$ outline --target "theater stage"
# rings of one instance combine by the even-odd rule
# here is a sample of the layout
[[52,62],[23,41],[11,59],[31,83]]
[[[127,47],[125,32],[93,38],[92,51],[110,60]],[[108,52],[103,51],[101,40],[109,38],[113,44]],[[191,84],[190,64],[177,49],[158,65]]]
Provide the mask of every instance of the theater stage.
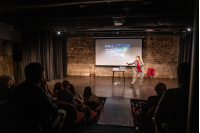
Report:
[[[139,82],[139,78],[137,79],[135,84],[132,86],[130,85],[132,78],[125,78],[125,86],[124,84],[112,84],[112,77],[96,77],[96,81],[92,76],[91,81],[89,76],[68,76],[62,79],[56,79],[53,81],[48,83],[50,89],[53,90],[53,88],[56,82],[62,82],[63,80],[67,80],[72,84],[74,85],[76,91],[79,91],[82,95],[84,91],[84,89],[86,86],[90,86],[92,89],[93,94],[94,94],[100,97],[107,97],[120,98],[139,99],[146,99],[150,96],[155,95],[156,93],[154,90],[154,88],[156,84],[161,82],[166,84],[167,88],[173,88],[178,87],[176,79],[154,79],[154,80],[153,84],[150,78],[146,84],[146,80],[148,80],[144,78],[143,85],[144,86],[140,87]],[[114,79],[114,83],[116,82],[120,82],[123,83],[123,78],[121,77],[115,77]]]

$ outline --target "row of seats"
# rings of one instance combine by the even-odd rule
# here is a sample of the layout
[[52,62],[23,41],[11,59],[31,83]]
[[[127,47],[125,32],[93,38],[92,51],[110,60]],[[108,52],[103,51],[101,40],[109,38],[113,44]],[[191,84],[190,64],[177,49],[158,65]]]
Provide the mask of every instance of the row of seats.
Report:
[[92,101],[89,101],[84,104],[78,104],[72,105],[74,104],[67,103],[61,100],[57,100],[55,101],[59,109],[63,109],[67,111],[66,121],[64,122],[70,123],[74,125],[78,125],[84,122],[90,123],[93,122],[97,121],[97,118],[101,111],[102,110],[104,101],[100,104],[96,102]]
[[[75,105],[59,100],[56,99],[55,101],[58,108],[61,109],[65,110],[67,113],[65,119],[66,120],[60,120],[59,124],[57,125],[53,128],[48,131],[44,131],[50,133],[55,133],[60,131],[63,126],[63,122],[65,125],[69,124],[75,127],[79,126],[83,123],[89,123],[96,122],[99,115],[103,107],[104,101],[100,102],[102,103],[100,104],[97,102],[91,101],[87,102],[84,104],[75,104]],[[40,133],[44,132],[39,123],[33,119],[27,119],[29,120],[24,120],[25,123],[21,123],[20,125],[27,126],[26,129],[28,129],[23,131],[26,132]],[[5,114],[3,115],[10,116],[8,115],[12,116],[17,117],[17,114],[12,114],[14,115],[9,114]],[[6,104],[6,100],[0,99],[1,103],[5,102]],[[28,126],[26,125],[27,121],[29,123]],[[17,118],[14,120],[18,120],[21,118]],[[16,122],[18,121],[14,121],[14,123]],[[20,127],[18,128],[22,128],[24,127]],[[12,125],[9,126],[12,127]]]

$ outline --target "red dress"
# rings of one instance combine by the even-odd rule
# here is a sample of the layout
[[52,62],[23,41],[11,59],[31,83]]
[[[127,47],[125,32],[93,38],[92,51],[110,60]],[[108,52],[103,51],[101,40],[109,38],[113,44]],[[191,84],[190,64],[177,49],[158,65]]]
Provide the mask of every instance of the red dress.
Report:
[[136,65],[138,72],[141,72],[141,70],[139,66],[139,61],[137,61],[137,67]]

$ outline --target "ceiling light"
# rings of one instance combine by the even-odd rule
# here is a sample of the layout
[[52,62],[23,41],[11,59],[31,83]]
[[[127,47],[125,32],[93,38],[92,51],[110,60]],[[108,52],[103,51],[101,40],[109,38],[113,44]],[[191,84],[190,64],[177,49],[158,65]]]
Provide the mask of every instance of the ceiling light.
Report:
[[57,33],[60,34],[60,32]]
[[121,17],[113,17],[113,22],[115,26],[119,26],[124,24],[122,23],[125,23],[124,17],[125,18],[124,16],[119,16]]
[[189,27],[188,30],[189,31],[191,31]]
[[145,31],[155,31],[152,29],[148,29]]

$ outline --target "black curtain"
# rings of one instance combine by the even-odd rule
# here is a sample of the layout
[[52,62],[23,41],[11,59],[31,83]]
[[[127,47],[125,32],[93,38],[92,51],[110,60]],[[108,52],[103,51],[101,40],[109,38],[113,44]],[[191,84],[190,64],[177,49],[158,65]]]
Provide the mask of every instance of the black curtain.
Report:
[[54,78],[61,78],[66,77],[66,39],[67,41],[66,36],[56,35],[54,35],[53,38],[53,47],[54,47],[53,51],[54,55],[53,60],[54,74]]
[[15,79],[17,83],[21,80],[25,80],[24,70],[25,66],[32,62],[36,62],[41,63],[45,70],[45,78],[49,81],[50,81],[56,78],[63,78],[64,69],[66,69],[66,63],[64,57],[65,54],[66,56],[66,51],[62,50],[66,48],[66,37],[56,35],[51,32],[51,30],[23,30],[22,37],[22,42],[23,43],[14,45],[14,50],[15,48],[17,49],[13,56],[16,57],[17,54],[20,50],[22,56],[17,59],[14,60],[14,67]]
[[179,51],[178,60],[178,64],[185,62],[191,62],[191,58],[192,42],[192,31],[189,32],[189,31],[185,32],[182,32],[180,36]]

